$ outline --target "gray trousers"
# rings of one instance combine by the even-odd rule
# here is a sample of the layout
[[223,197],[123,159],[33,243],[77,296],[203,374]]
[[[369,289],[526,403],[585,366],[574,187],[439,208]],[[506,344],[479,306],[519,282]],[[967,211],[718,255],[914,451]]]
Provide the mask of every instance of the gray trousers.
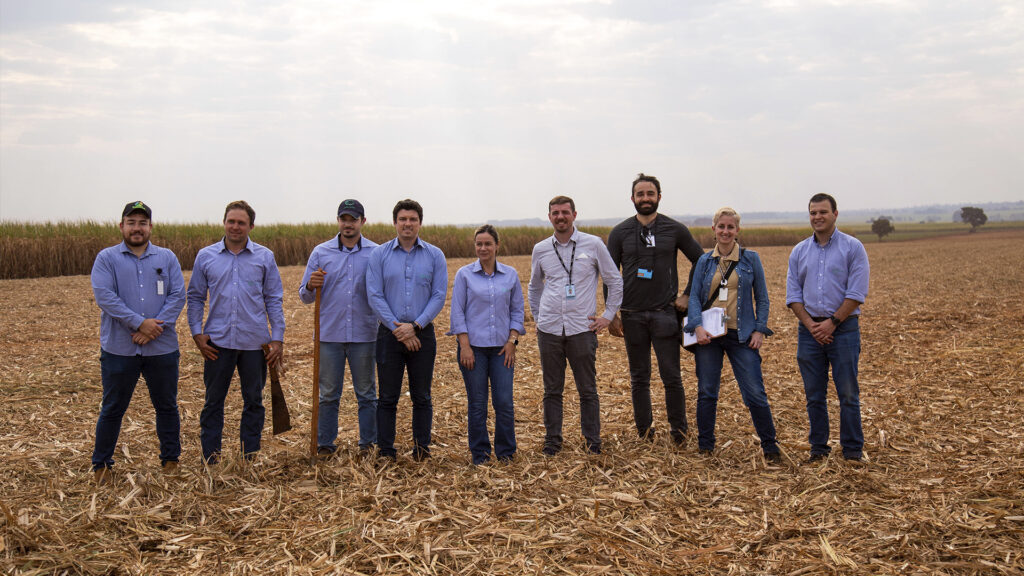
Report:
[[600,449],[600,407],[596,384],[596,352],[598,343],[596,334],[591,331],[569,336],[549,334],[538,330],[538,341],[544,386],[543,408],[545,430],[545,446],[559,451],[562,447],[563,395],[567,360],[572,370],[580,400],[580,415],[582,432],[588,447]]

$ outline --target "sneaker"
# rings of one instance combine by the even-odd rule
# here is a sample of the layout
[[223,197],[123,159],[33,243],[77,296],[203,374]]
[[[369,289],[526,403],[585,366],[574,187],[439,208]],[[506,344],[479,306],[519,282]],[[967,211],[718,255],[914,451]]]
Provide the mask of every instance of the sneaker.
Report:
[[806,461],[808,464],[820,462],[825,460],[828,458],[828,454],[822,453],[812,453]]
[[94,483],[98,486],[106,485],[112,483],[113,479],[111,468],[101,467],[93,471],[94,477]]

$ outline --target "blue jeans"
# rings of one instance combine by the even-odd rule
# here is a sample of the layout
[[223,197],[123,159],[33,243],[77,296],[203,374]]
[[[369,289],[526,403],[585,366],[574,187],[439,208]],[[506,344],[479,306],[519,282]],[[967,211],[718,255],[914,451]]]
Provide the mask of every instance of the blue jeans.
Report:
[[377,435],[377,402],[376,379],[374,370],[376,342],[354,342],[350,343],[320,342],[318,440],[319,447],[325,447],[333,451],[338,433],[338,411],[344,376],[346,357],[350,368],[351,378],[358,405],[359,447],[365,449],[376,443]]
[[413,455],[418,458],[429,456],[432,426],[432,410],[431,387],[437,345],[432,322],[422,329],[418,335],[421,345],[419,351],[411,352],[383,326],[379,327],[376,345],[376,358],[379,388],[379,400],[377,409],[378,439],[379,452],[382,457],[394,458],[397,454],[394,445],[396,426],[397,403],[401,392],[403,376],[407,371],[412,408]]
[[667,417],[671,436],[680,440],[687,432],[685,397],[681,379],[680,356],[680,326],[673,307],[665,310],[645,311],[623,311],[621,315],[631,382],[631,392],[635,425],[640,436],[645,438],[652,430],[653,416],[650,390],[651,378],[651,352],[652,346],[658,361],[659,373],[664,389]]
[[260,451],[265,412],[262,402],[262,391],[266,381],[267,369],[263,350],[239,350],[218,347],[211,342],[218,352],[218,358],[213,361],[205,360],[204,365],[205,402],[200,417],[200,437],[204,461],[215,461],[221,451],[225,401],[234,372],[237,366],[243,403],[240,425],[240,445],[243,456]]
[[113,456],[120,431],[123,417],[129,405],[140,375],[145,379],[156,416],[156,430],[160,445],[160,462],[177,461],[181,453],[180,432],[180,420],[177,403],[177,388],[179,372],[179,351],[153,356],[124,356],[112,354],[101,350],[100,358],[103,393],[100,413],[96,424],[95,443],[92,459],[93,470],[112,467],[114,463]]
[[[505,356],[500,354],[502,347],[483,347],[471,346],[475,359],[474,368],[469,370],[459,364],[466,386],[468,405],[468,442],[474,464],[482,464],[490,459],[491,449],[487,428],[488,405],[488,394],[489,388],[495,415],[495,456],[500,460],[508,460],[514,456],[516,449],[514,422],[513,392],[514,369],[504,366]],[[456,362],[458,360],[460,346],[457,350]]]
[[797,358],[804,385],[810,430],[808,437],[812,454],[828,454],[830,429],[827,405],[827,389],[830,367],[840,406],[840,442],[845,458],[862,457],[863,439],[857,374],[860,350],[859,318],[854,316],[846,319],[833,333],[833,341],[826,345],[819,344],[802,324],[799,326]]
[[708,345],[697,345],[694,350],[698,387],[697,410],[698,443],[701,450],[713,450],[716,440],[714,432],[723,361],[723,356],[727,354],[741,392],[742,399],[749,411],[764,454],[778,453],[775,426],[763,382],[760,351],[749,348],[749,341],[739,342],[737,330],[728,330],[725,335],[712,339]]

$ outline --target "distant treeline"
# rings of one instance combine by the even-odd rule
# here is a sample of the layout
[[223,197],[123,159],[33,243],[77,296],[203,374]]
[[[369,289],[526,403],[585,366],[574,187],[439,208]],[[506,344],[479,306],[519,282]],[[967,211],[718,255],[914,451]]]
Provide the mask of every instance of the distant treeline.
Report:
[[[89,274],[97,253],[104,248],[119,243],[122,237],[115,223],[81,222],[37,223],[0,222],[0,279],[7,279]],[[257,224],[251,235],[252,239],[274,251],[279,266],[304,265],[313,247],[337,234],[337,227],[333,224],[277,224],[261,225]],[[219,240],[224,234],[220,224],[166,224],[156,223],[151,240],[156,244],[173,250],[177,255],[183,269],[190,269],[200,249]],[[441,226],[424,226],[420,234],[423,239],[438,246],[449,258],[468,258],[474,256],[473,227]],[[553,234],[550,228],[533,227],[499,227],[500,255],[529,255],[535,243]],[[788,228],[745,228],[742,233],[742,242],[748,246],[793,245],[808,235],[810,229]],[[364,235],[378,243],[386,242],[395,236],[394,227],[388,224],[367,224],[363,229]],[[713,240],[710,228],[691,230],[704,247],[711,247]],[[606,238],[611,228],[581,226],[581,230]]]

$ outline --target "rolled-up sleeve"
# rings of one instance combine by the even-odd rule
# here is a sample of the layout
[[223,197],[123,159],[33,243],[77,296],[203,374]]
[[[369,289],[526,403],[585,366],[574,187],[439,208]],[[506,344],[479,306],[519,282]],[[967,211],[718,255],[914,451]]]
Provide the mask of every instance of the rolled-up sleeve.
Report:
[[856,242],[851,246],[848,264],[849,274],[847,286],[844,296],[846,298],[861,303],[865,302],[869,289],[870,267],[866,251],[862,243]]

